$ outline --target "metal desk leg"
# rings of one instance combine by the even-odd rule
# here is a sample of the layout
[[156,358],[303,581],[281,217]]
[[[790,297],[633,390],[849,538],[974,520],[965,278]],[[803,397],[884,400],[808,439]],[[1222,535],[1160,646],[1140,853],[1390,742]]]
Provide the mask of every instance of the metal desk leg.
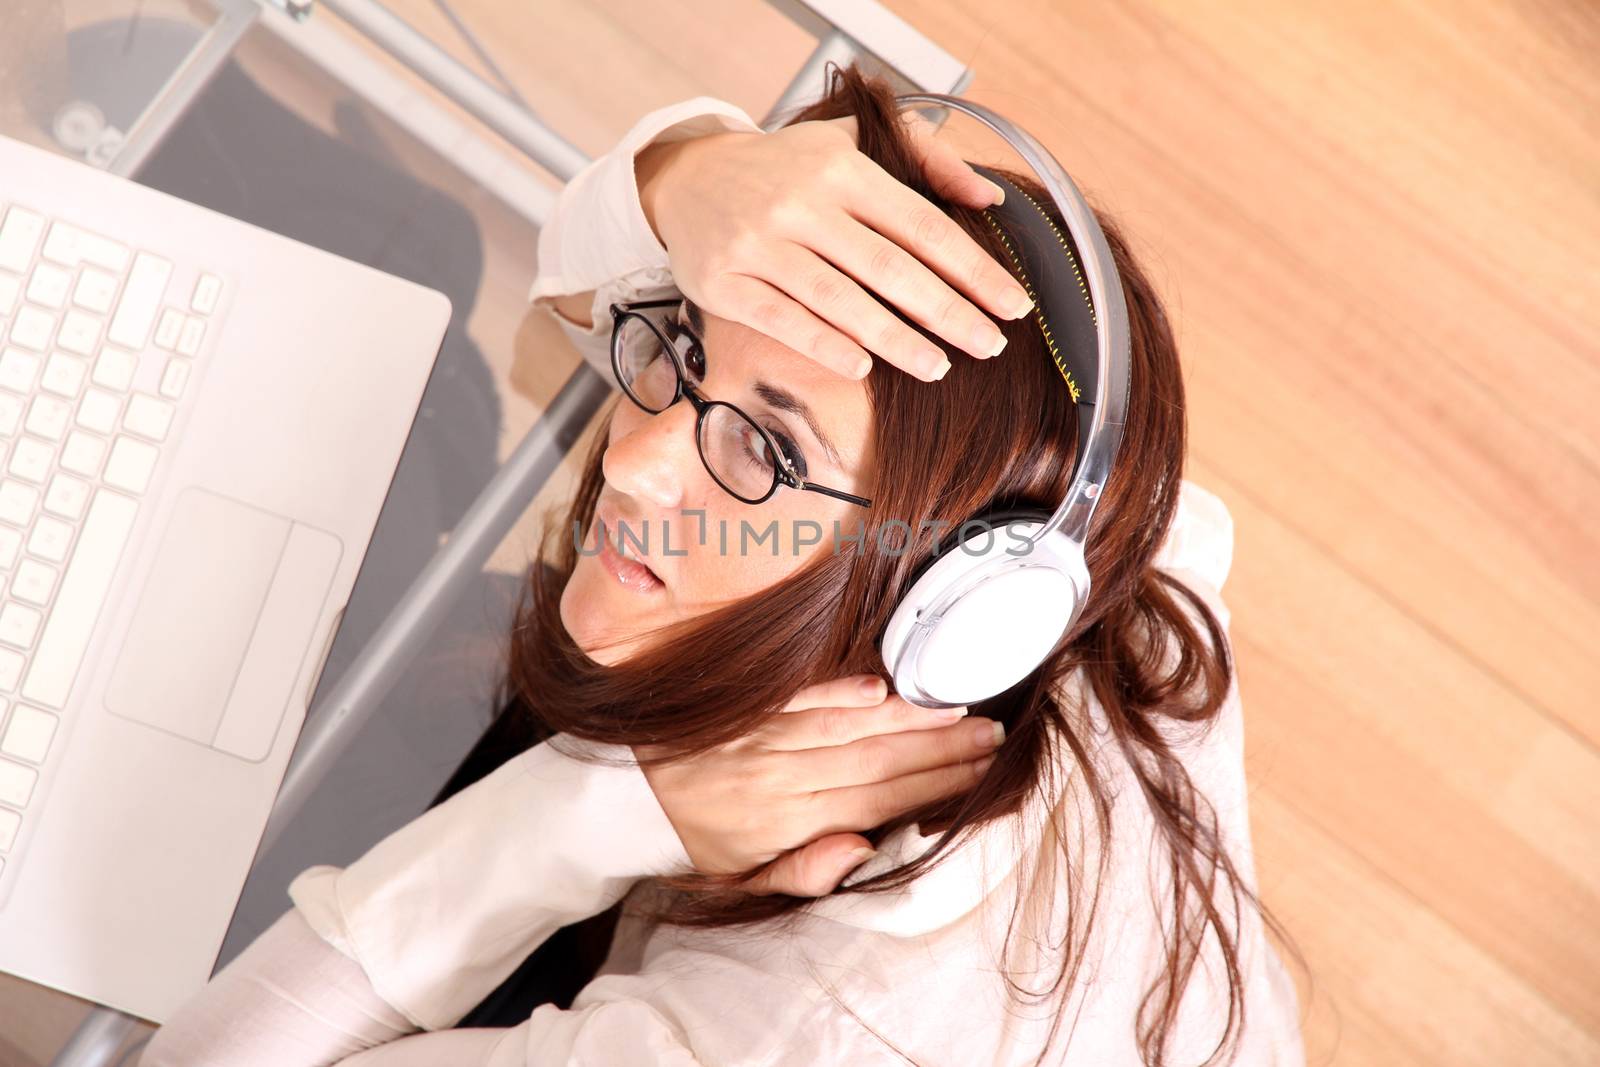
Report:
[[180,67],[142,114],[121,144],[109,149],[115,155],[108,159],[91,158],[89,162],[104,166],[112,173],[126,177],[134,176],[233,53],[236,46],[258,17],[261,8],[252,0],[213,0],[219,16]]
[[[557,466],[611,389],[585,363],[568,379],[550,407],[486,487],[341,680],[309,720],[277,798],[258,855],[273,846],[337,758],[393,686],[407,664]],[[340,12],[397,57],[563,179],[568,179],[588,161],[516,104],[468,76],[438,50],[372,0],[327,0],[326,6]],[[844,66],[854,59],[878,57],[830,24],[811,56],[761,123],[768,131],[824,90],[822,72],[829,59]],[[93,1010],[53,1062],[51,1067],[103,1067],[137,1024],[135,1017],[104,1007]],[[223,0],[228,15],[214,34],[214,43],[186,73],[188,87],[201,87],[252,21],[233,7],[239,0]],[[151,123],[117,160],[112,169],[127,173],[154,147],[166,123]],[[971,77],[964,69],[952,86],[911,84],[915,90],[961,92]],[[882,72],[899,81],[907,80],[891,63]]]
[[[364,723],[373,715],[406,668],[557,467],[612,389],[585,363],[580,364],[507,461],[489,481],[441,547],[429,561],[331,692],[312,710],[277,798],[257,856],[265,853],[281,835]],[[92,1010],[50,1067],[104,1067],[141,1020],[106,1006]]]
[[141,1022],[137,1018],[111,1008],[100,1006],[90,1011],[68,1042],[51,1061],[51,1067],[103,1067],[111,1062],[116,1051]]
[[612,391],[609,385],[585,362],[574,372],[507,461],[488,482],[446,541],[429,561],[327,697],[318,702],[308,720],[276,800],[258,855],[272,847],[361,727],[370,718],[465,588],[476,576]]

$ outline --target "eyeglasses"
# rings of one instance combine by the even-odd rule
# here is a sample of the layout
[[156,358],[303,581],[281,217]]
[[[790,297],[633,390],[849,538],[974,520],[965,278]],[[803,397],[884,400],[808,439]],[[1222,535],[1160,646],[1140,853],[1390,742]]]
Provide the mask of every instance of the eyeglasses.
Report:
[[803,459],[791,439],[765,428],[732,404],[707,399],[695,386],[705,374],[705,353],[701,340],[687,326],[673,321],[666,330],[644,312],[679,307],[681,299],[612,303],[611,361],[614,374],[625,394],[641,409],[656,415],[686,396],[697,412],[695,433],[700,459],[719,486],[744,503],[759,504],[769,499],[781,484],[799,490],[816,492],[863,507],[871,507],[871,500],[804,480]]

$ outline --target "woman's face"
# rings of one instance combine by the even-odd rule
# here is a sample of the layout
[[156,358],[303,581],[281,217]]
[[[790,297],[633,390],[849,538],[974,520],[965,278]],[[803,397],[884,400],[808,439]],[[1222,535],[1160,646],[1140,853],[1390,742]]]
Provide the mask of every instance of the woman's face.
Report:
[[[718,485],[700,459],[695,436],[696,411],[686,397],[654,416],[624,398],[616,408],[602,465],[604,483],[574,571],[559,605],[564,626],[581,649],[603,665],[622,661],[642,647],[644,630],[691,617],[773,587],[819,553],[834,551],[836,526],[845,537],[862,530],[867,509],[823,494],[780,486],[764,504],[744,504]],[[756,330],[704,313],[685,300],[663,323],[682,351],[687,347],[678,330],[700,337],[705,375],[696,387],[705,398],[732,403],[775,436],[804,480],[864,497],[871,496],[870,411],[865,382],[846,379]],[[597,527],[603,525],[614,551],[620,543],[649,570],[621,561],[613,551],[597,552]],[[858,550],[846,540],[838,551]]]

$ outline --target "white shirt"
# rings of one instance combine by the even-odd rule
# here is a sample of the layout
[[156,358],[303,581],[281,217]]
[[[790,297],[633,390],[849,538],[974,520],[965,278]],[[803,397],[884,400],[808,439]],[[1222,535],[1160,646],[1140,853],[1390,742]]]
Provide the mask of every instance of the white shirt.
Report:
[[[288,887],[294,906],[167,1022],[139,1061],[147,1067],[297,1067],[345,1062],[353,1067],[749,1065],[803,1067],[904,1064],[873,1030],[923,1065],[1032,1064],[1059,1002],[1017,1006],[998,971],[1018,878],[1042,857],[1059,865],[1059,846],[1039,839],[1059,790],[1031,798],[1022,816],[993,823],[900,893],[811,901],[791,931],[651,929],[624,913],[605,964],[566,1010],[542,1004],[523,1025],[503,1030],[448,1030],[559,927],[602,912],[630,892],[649,893],[648,876],[692,869],[680,840],[626,746],[582,744],[561,734],[530,749],[385,838],[349,867],[314,866]],[[596,289],[593,330],[584,331],[556,315],[588,361],[609,378],[610,302],[673,293],[667,257],[639,208],[632,156],[652,141],[718,129],[760,129],[737,107],[702,96],[652,113],[566,187],[541,237],[533,300]],[[1047,1063],[1138,1064],[1134,1015],[1160,964],[1161,921],[1150,892],[1153,822],[1125,763],[1109,747],[1098,750],[1114,801],[1110,859],[1091,950]],[[1246,909],[1239,934],[1247,1013],[1239,1063],[1303,1065],[1295,992],[1254,911]],[[1196,787],[1213,805],[1240,875],[1254,887],[1237,686],[1212,730],[1179,750]],[[1232,518],[1217,496],[1184,481],[1178,517],[1156,563],[1201,595],[1226,627],[1229,614],[1219,595],[1232,560]],[[1226,995],[1219,958],[1209,943],[1179,1013],[1174,1062],[1203,1061],[1219,1036]],[[845,884],[918,856],[938,840],[913,824],[886,838]],[[1092,749],[1106,739],[1103,711],[1075,674],[1064,682]],[[1034,974],[1017,974],[1017,982],[1043,989],[1054,980],[1058,961],[1046,956]],[[1065,789],[1082,784],[1064,750],[1057,762]],[[605,766],[572,757],[578,748],[612,761]],[[1075,846],[1094,871],[1092,839]]]

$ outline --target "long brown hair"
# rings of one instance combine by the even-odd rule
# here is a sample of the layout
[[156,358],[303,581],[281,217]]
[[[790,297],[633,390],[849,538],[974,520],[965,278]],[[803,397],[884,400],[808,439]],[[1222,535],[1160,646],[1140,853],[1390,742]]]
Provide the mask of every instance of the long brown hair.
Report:
[[[561,732],[597,742],[660,746],[662,762],[701,753],[747,734],[804,686],[852,673],[883,672],[877,640],[911,573],[932,551],[937,533],[992,507],[1032,505],[1052,509],[1066,494],[1075,451],[1076,411],[1034,317],[996,323],[1009,339],[1003,355],[983,362],[953,351],[949,373],[933,384],[881,365],[867,377],[876,468],[864,551],[819,553],[792,576],[761,594],[662,629],[652,645],[619,665],[599,666],[577,647],[560,622],[560,594],[578,559],[573,529],[587,530],[601,486],[605,428],[597,435],[564,521],[547,526],[543,551],[551,567],[533,566],[511,633],[501,701],[529,719],[530,736]],[[1112,807],[1080,714],[1061,682],[1078,670],[1104,709],[1113,741],[1148,803],[1174,874],[1167,899],[1165,972],[1145,996],[1133,1025],[1146,1063],[1164,1063],[1181,999],[1209,931],[1220,944],[1230,994],[1224,1032],[1209,1063],[1232,1059],[1245,1020],[1238,937],[1225,915],[1242,916],[1241,899],[1260,905],[1229,860],[1210,804],[1193,786],[1174,748],[1178,738],[1209,726],[1225,702],[1234,670],[1224,631],[1202,598],[1151,564],[1176,514],[1186,443],[1184,389],[1175,341],[1161,302],[1115,223],[1097,211],[1123,283],[1131,327],[1131,397],[1120,452],[1097,513],[1087,560],[1094,588],[1085,611],[1044,665],[1015,687],[970,709],[1006,724],[1006,740],[988,773],[967,793],[906,814],[865,833],[875,843],[908,824],[948,825],[933,847],[911,862],[839,889],[838,893],[888,892],[913,880],[979,826],[1017,814],[1031,791],[1048,786],[1053,748],[1063,741],[1075,760],[1088,825],[1108,841]],[[947,213],[999,262],[1008,262],[1000,239],[980,211],[943,200],[926,182],[901,125],[891,87],[852,68],[832,70],[828,93],[790,122],[856,116],[861,152]],[[681,926],[727,927],[794,917],[809,899],[744,892],[745,875],[693,875],[655,880],[666,903],[648,917]],[[1060,996],[1077,974],[1100,894],[1079,901],[1069,831],[1052,828],[1067,862],[1071,907],[1059,974],[1042,996]],[[872,551],[883,524],[909,516],[950,524],[921,526],[911,551]],[[1005,169],[1006,176],[1045,206],[1052,200],[1032,177]]]

